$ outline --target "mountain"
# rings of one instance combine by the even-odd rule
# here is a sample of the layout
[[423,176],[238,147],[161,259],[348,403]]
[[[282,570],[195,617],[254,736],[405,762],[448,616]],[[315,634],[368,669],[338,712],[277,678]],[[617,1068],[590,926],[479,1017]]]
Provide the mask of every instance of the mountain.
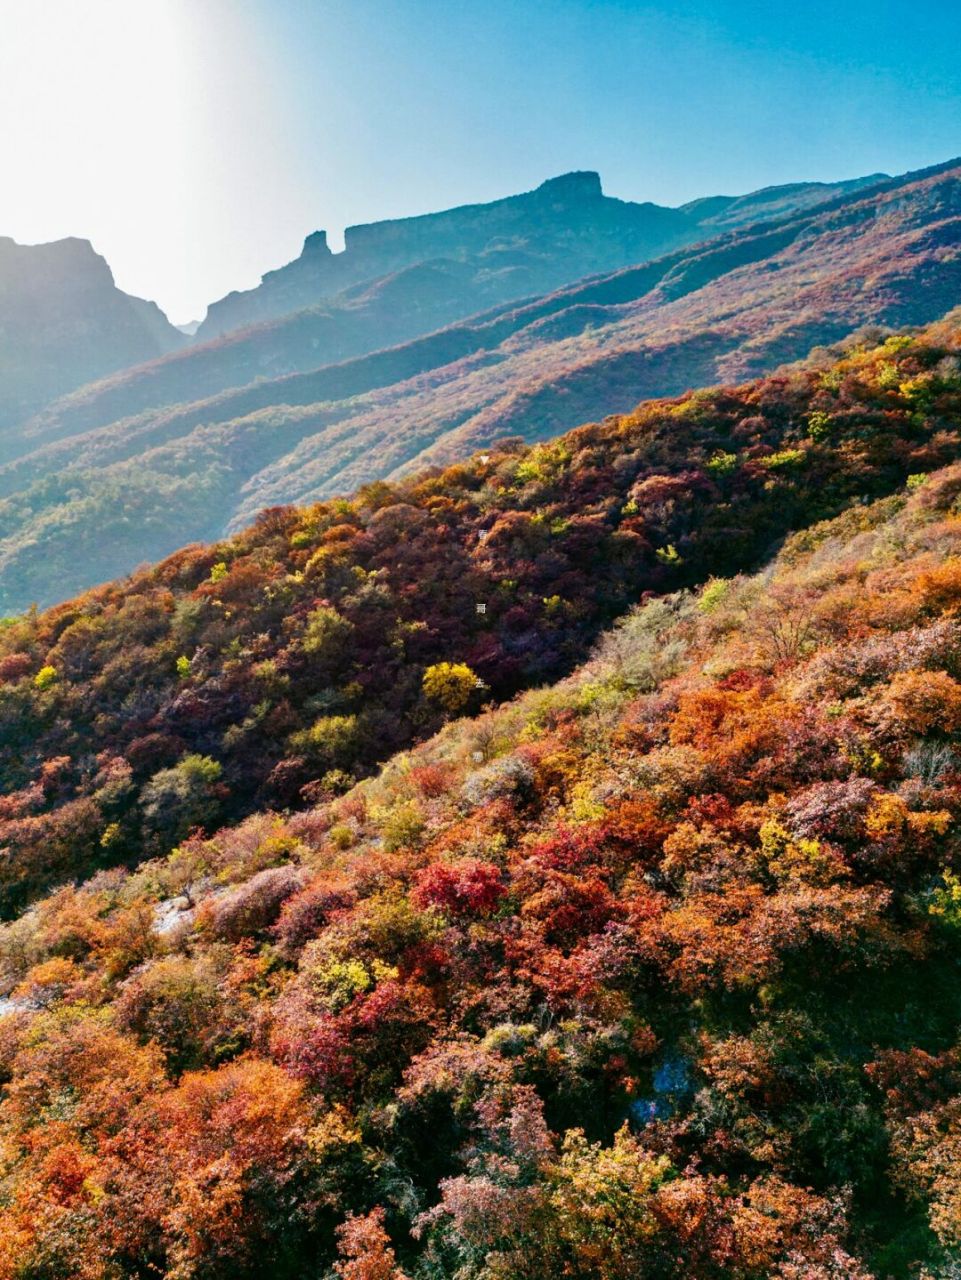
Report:
[[184,341],[155,304],[117,290],[107,263],[87,241],[72,238],[41,245],[23,246],[8,237],[0,237],[0,437],[43,405],[74,388],[122,368],[168,354]]
[[891,179],[889,174],[876,173],[861,178],[833,183],[796,183],[769,187],[737,197],[717,196],[698,199],[680,207],[680,211],[697,220],[703,234],[738,229],[805,211],[848,194],[878,185]]
[[[679,393],[689,387],[755,376],[838,340],[862,324],[923,324],[956,305],[961,295],[961,166],[954,162],[821,203],[810,211],[724,234],[712,240],[521,304],[504,306],[403,345],[301,374],[265,380],[198,401],[140,413],[132,408],[152,393],[139,387],[173,367],[168,360],[77,393],[27,423],[22,436],[35,447],[0,468],[0,608],[10,611],[49,601],[171,551],[186,538],[212,539],[250,520],[263,507],[328,496],[433,464],[444,465],[510,436],[544,440],[588,419],[627,410],[643,396]],[[261,340],[262,329],[228,339],[223,351]]]
[[[236,820],[258,804],[288,807],[318,785],[335,790],[438,726],[447,705],[473,706],[564,675],[585,656],[600,630],[646,592],[664,591],[758,565],[789,531],[834,515],[855,500],[878,498],[914,476],[961,458],[958,314],[929,332],[855,344],[831,363],[818,362],[783,376],[649,404],[533,448],[513,446],[391,485],[378,481],[346,499],[265,511],[253,526],[218,544],[186,547],[167,561],[41,614],[29,613],[0,631],[0,792],[20,795],[28,821],[14,805],[9,825],[0,821],[0,910],[16,908],[52,878],[125,860],[145,846],[178,839],[211,811]],[[453,689],[424,690],[425,669],[453,663]],[[153,808],[162,777],[183,802]],[[46,761],[57,761],[55,782],[44,784]],[[197,776],[182,764],[207,760]]]
[[54,431],[30,422],[0,441],[0,462],[28,451],[37,437],[97,426],[150,409],[162,409],[221,394],[226,390],[347,360],[401,344],[495,306],[549,291],[588,274],[636,263],[666,248],[718,234],[715,224],[726,212],[731,225],[764,220],[873,182],[866,178],[831,186],[808,184],[736,198],[713,197],[700,209],[686,212],[624,202],[603,196],[598,175],[584,172],[550,180],[531,193],[487,205],[351,230],[347,251],[332,256],[320,231],[309,238],[302,258],[270,275],[260,289],[231,296],[231,331],[188,346],[164,359],[123,371],[72,396],[53,411]]
[[233,293],[211,305],[197,335],[203,340],[317,305],[351,287],[427,265],[446,271],[459,264],[458,281],[466,302],[458,315],[481,309],[485,295],[489,303],[547,291],[580,277],[651,258],[712,232],[771,217],[870,185],[884,177],[880,175],[834,184],[809,183],[770,189],[743,197],[714,197],[674,209],[650,203],[635,203],[604,196],[598,173],[581,170],[550,179],[528,193],[431,214],[346,228],[344,252],[332,254],[323,230],[308,235],[300,258],[264,276],[257,289]]
[[[4,878],[58,886],[2,928],[0,1276],[231,1278],[445,1279],[900,1280],[953,1275],[961,1181],[958,821],[961,817],[961,466],[937,467],[961,447],[961,331],[957,315],[927,333],[853,345],[835,363],[642,408],[542,447],[497,453],[394,488],[378,484],[351,501],[274,514],[221,547],[197,550],[1,632]],[[375,737],[419,698],[421,734],[478,698],[465,655],[498,684],[540,682],[588,651],[604,619],[649,589],[687,584],[630,610],[573,675],[446,727],[354,788],[346,775],[356,724],[371,704],[390,707]],[[299,811],[220,823],[263,802],[251,786],[285,736],[314,755]],[[790,526],[798,530],[756,577],[743,572]]]

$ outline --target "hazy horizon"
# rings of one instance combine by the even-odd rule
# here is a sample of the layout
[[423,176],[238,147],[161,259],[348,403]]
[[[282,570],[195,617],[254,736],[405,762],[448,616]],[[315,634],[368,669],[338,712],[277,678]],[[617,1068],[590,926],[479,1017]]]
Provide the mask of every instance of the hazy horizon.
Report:
[[961,36],[961,12],[945,4],[921,0],[906,30],[900,5],[851,3],[841,19],[819,0],[794,15],[749,2],[632,4],[617,0],[562,0],[551,6],[484,0],[461,14],[425,0],[310,3],[300,0],[115,0],[0,0],[6,35],[0,54],[0,101],[16,124],[0,142],[0,161],[7,179],[0,233],[27,245],[72,236],[89,239],[109,263],[120,288],[157,301],[176,324],[199,319],[209,303],[298,255],[305,235],[323,227],[337,250],[345,226],[500,198],[574,169],[597,169],[610,196],[676,205],[696,197],[808,180],[828,182],[878,171],[897,173],[937,163],[961,152],[961,75],[953,55]]

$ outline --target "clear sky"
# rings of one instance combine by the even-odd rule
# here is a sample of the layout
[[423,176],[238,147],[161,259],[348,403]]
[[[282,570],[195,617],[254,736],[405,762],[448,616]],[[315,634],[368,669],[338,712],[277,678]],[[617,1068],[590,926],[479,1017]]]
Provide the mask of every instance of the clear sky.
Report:
[[715,192],[735,193],[773,183],[915,169],[961,154],[961,4],[953,0],[717,0],[635,3],[625,0],[0,0],[0,231],[28,244],[72,234],[89,238],[111,264],[120,287],[157,300],[177,323],[201,316],[207,303],[297,255],[307,232],[324,226],[336,247],[345,225],[505,196],[572,168],[599,169],[608,194],[673,204]]

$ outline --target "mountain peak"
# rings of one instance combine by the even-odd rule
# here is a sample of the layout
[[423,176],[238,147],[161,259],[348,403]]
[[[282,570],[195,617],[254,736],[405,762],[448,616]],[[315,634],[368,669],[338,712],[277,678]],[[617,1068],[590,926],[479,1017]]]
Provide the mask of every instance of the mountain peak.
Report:
[[164,355],[182,344],[182,339],[155,305],[117,289],[109,264],[87,238],[67,237],[43,243],[22,244],[7,236],[0,236],[0,331],[4,332],[5,375],[0,393],[0,435],[55,397],[127,366]]
[[327,234],[325,230],[317,230],[307,236],[304,242],[302,253],[303,257],[318,255],[328,256],[332,253],[327,242]]
[[537,193],[566,200],[593,200],[601,198],[603,194],[600,174],[595,171],[573,171],[546,180],[536,189]]
[[47,242],[24,244],[9,236],[3,235],[0,239],[0,251],[8,261],[16,258],[25,263],[44,260],[49,262],[82,264],[88,266],[92,263],[108,267],[106,261],[93,247],[90,241],[85,238],[70,236]]

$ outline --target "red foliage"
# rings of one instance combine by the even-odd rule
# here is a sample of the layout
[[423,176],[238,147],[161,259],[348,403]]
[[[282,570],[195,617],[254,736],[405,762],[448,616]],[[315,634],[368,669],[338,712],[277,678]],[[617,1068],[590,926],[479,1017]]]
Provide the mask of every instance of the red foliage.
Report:
[[501,871],[496,865],[469,858],[449,863],[436,862],[419,872],[413,894],[414,901],[422,907],[435,906],[453,915],[478,916],[490,915],[506,894]]

